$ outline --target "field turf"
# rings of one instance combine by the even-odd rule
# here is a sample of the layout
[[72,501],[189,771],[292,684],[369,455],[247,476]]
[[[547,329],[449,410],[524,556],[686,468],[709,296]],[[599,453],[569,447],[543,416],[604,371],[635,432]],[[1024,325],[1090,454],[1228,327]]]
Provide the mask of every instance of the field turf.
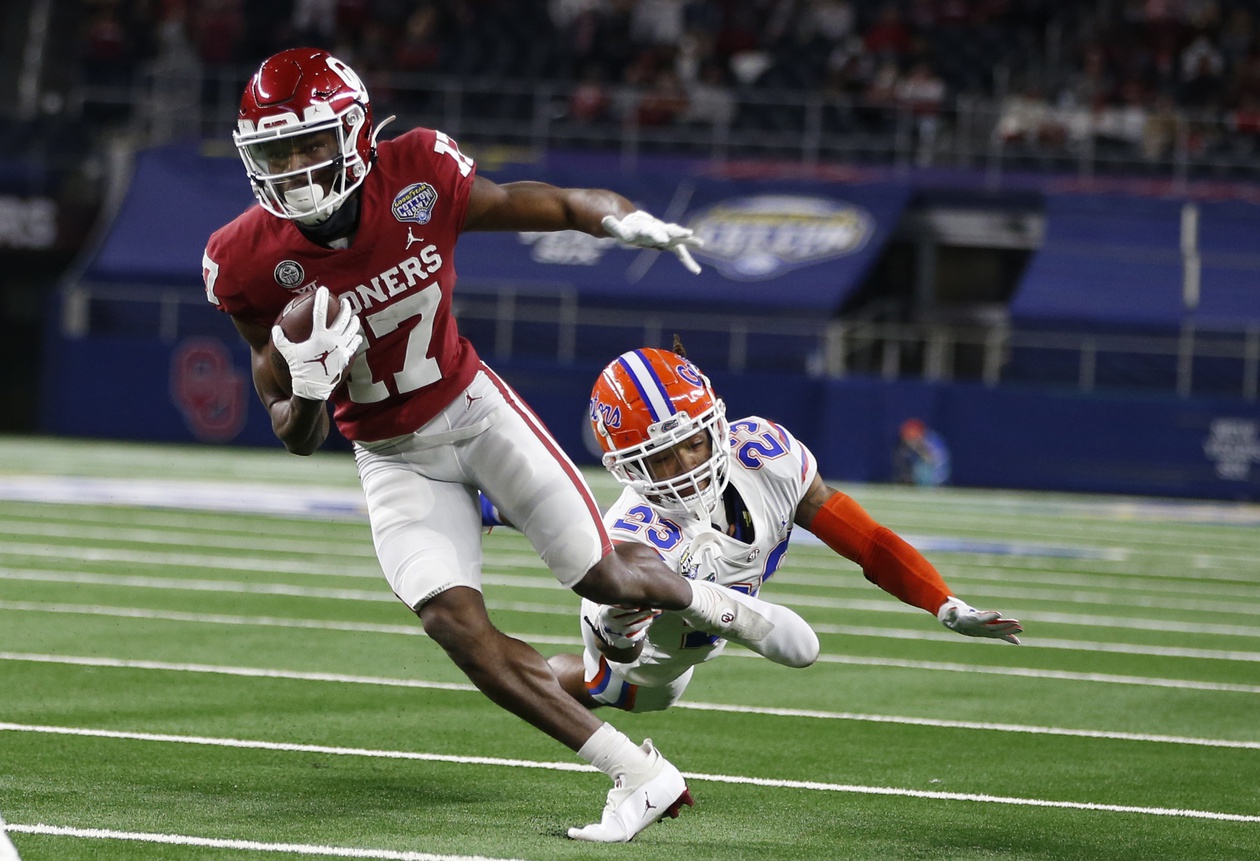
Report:
[[[608,782],[566,749],[494,706],[472,689],[390,592],[376,564],[351,459],[336,452],[298,459],[279,452],[0,437],[0,812],[24,861],[328,858],[558,861],[632,858],[729,861],[1002,859],[1006,861],[1204,861],[1260,858],[1260,505],[838,484],[927,554],[961,597],[1021,619],[1025,645],[961,638],[867,583],[855,566],[816,544],[798,540],[764,595],[799,610],[820,632],[824,657],[808,670],[786,670],[737,647],[698,671],[683,705],[656,715],[601,714],[636,740],[649,736],[687,775],[698,804],[620,847],[573,843],[563,832],[598,817]],[[487,601],[497,625],[548,654],[578,649],[577,597],[555,583],[521,535],[498,528],[485,537]],[[616,495],[609,478],[590,470],[591,483],[605,504]]]

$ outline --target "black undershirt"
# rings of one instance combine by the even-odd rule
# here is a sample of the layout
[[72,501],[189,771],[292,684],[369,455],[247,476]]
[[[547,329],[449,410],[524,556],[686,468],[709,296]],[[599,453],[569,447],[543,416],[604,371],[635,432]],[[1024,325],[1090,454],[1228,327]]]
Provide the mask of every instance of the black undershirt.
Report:
[[727,525],[725,531],[713,523],[718,530],[746,544],[752,544],[755,539],[755,533],[751,515],[745,503],[733,485],[728,485],[723,494],[723,501]]

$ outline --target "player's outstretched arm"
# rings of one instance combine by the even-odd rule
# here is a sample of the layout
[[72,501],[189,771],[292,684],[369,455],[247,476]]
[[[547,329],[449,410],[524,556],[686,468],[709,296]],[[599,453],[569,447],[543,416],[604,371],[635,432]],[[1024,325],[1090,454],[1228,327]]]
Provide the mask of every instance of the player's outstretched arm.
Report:
[[555,231],[569,229],[578,230],[597,237],[609,236],[633,247],[672,251],[689,271],[698,274],[701,270],[688,249],[702,244],[690,229],[658,219],[645,211],[637,210],[627,198],[609,190],[561,188],[540,182],[514,182],[501,185],[479,176],[474,179],[464,226],[464,230],[482,230]]
[[905,603],[933,613],[950,630],[969,636],[1002,639],[1017,645],[1022,628],[1016,620],[1004,618],[996,611],[979,611],[954,596],[932,564],[911,545],[891,530],[879,524],[852,498],[827,486],[816,477],[797,508],[795,522],[808,529],[837,553],[860,565],[867,579]]

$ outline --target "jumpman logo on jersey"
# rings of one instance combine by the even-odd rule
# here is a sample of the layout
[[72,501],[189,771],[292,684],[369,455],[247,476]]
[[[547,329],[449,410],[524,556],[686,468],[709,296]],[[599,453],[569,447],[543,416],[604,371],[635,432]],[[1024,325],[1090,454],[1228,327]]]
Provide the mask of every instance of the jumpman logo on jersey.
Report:
[[482,396],[474,396],[466,392],[465,394],[466,406],[466,410],[470,409],[475,401],[482,399]]
[[317,356],[305,361],[306,364],[319,362],[325,373],[328,373],[326,362],[329,357],[332,353],[332,350],[328,350]]
[[423,237],[415,237],[412,232],[412,228],[408,227],[408,235],[406,249],[410,249],[411,245],[416,242],[423,241]]

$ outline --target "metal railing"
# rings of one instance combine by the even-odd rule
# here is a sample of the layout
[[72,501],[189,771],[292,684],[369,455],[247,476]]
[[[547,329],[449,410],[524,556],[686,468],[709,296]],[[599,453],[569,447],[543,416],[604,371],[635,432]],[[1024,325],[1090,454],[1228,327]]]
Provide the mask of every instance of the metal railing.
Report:
[[857,330],[841,321],[831,324],[828,375],[836,377],[860,371],[893,381],[908,376],[940,381],[975,380],[990,386],[1007,383],[1053,386],[1081,391],[1120,390],[1172,392],[1184,398],[1196,394],[1212,394],[1256,401],[1260,368],[1260,327],[1252,326],[1236,329],[1184,326],[1179,333],[1142,335],[1115,333],[1030,330],[1004,324],[993,326],[960,326],[928,323],[918,324],[874,323]]
[[[684,114],[666,125],[643,125],[636,109],[645,92],[629,85],[608,87],[609,109],[599,120],[574,118],[568,107],[574,84],[395,73],[373,90],[375,116],[399,115],[398,130],[420,125],[439,128],[472,145],[522,148],[535,155],[552,148],[575,147],[618,152],[628,170],[645,153],[691,154],[721,163],[743,159],[779,159],[803,171],[830,165],[882,166],[904,171],[930,166],[982,170],[990,187],[1001,187],[1010,171],[1054,172],[1086,181],[1119,173],[1170,184],[1174,191],[1196,178],[1236,183],[1260,179],[1260,135],[1238,130],[1227,113],[1149,112],[1140,124],[1130,108],[1080,109],[1030,105],[1017,96],[1002,100],[972,96],[958,97],[927,113],[909,107],[820,91],[736,89],[706,96],[704,115]],[[80,112],[94,105],[129,110],[131,132],[138,143],[159,143],[178,135],[196,134],[207,140],[229,141],[242,84],[251,70],[206,72],[151,65],[126,89],[83,85],[73,102]]]
[[[1234,329],[1185,326],[1180,333],[1147,335],[1027,330],[1002,322],[986,325],[890,322],[881,320],[781,318],[584,307],[571,289],[523,290],[506,284],[462,283],[453,303],[461,328],[488,360],[534,359],[561,365],[602,365],[619,352],[645,345],[664,345],[675,331],[682,333],[692,355],[708,370],[736,373],[770,371],[836,379],[858,375],[894,380],[971,381],[990,386],[1013,384],[1066,388],[1084,392],[1126,390],[1191,396],[1208,394],[1256,401],[1260,384],[1260,325]],[[83,283],[64,286],[60,326],[62,337],[77,338],[100,335],[157,339],[169,344],[193,335],[236,336],[221,315],[207,307],[196,288],[98,287]]]

